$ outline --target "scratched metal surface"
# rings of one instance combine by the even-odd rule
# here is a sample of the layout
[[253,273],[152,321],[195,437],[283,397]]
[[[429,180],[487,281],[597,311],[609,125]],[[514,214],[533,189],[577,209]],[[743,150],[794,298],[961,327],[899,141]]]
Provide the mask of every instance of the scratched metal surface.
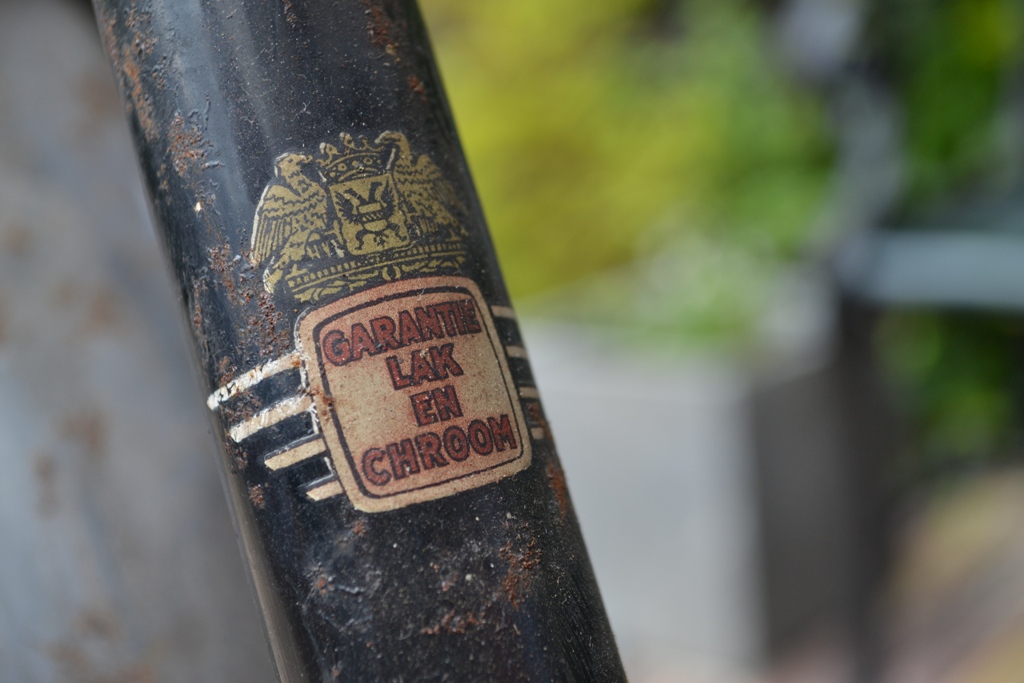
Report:
[[[99,0],[95,3],[104,44],[119,76],[143,170],[208,392],[292,352],[292,331],[304,308],[279,290],[269,295],[248,256],[254,215],[264,187],[274,178],[274,159],[285,152],[310,154],[343,132],[373,139],[385,131],[404,133],[413,149],[433,160],[460,201],[466,258],[446,274],[475,281],[488,307],[510,306],[414,1],[410,0],[355,0],[270,3],[208,0],[148,1]],[[266,456],[310,433],[308,412],[235,438],[237,426],[257,423],[262,407],[315,398],[294,370],[266,383],[268,393],[214,405],[224,468],[247,554],[268,620],[271,642],[284,681],[385,680],[615,681],[625,678],[526,359],[509,353],[511,380],[521,397],[533,446],[532,465],[519,473],[481,487],[388,512],[362,513],[343,495],[315,502],[304,495],[304,487],[317,477],[334,475],[321,457],[277,473],[263,463]],[[505,316],[496,333],[505,348],[522,344],[515,320]],[[356,282],[354,293],[397,275],[381,271],[369,282]]]
[[245,575],[215,465],[215,452],[188,365],[168,279],[146,217],[129,135],[93,21],[82,6],[40,0],[32,3],[0,1],[0,680],[13,683],[64,681],[129,683],[274,680],[260,621]]

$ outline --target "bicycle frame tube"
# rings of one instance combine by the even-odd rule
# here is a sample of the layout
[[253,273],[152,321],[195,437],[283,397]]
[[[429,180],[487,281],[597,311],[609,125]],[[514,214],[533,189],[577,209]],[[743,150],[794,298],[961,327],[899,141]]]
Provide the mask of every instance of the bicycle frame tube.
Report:
[[450,116],[420,16],[412,0],[353,0],[268,3],[251,0],[95,0],[98,21],[126,106],[155,219],[178,289],[222,457],[225,483],[282,681],[391,680],[613,681],[624,678],[517,325]]

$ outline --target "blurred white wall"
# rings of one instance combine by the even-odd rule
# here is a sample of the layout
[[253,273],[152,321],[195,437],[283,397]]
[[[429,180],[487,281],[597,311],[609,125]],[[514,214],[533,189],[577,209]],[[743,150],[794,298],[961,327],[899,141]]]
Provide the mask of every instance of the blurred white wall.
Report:
[[667,672],[747,668],[760,660],[761,629],[759,612],[755,490],[744,400],[748,390],[737,370],[719,358],[657,357],[600,331],[526,321],[523,326],[531,361],[613,628],[632,680],[669,680]]

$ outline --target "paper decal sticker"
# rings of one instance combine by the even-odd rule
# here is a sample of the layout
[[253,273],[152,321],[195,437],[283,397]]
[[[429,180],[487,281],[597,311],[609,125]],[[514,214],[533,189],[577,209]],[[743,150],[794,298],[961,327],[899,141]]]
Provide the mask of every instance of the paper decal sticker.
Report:
[[446,277],[402,281],[367,290],[304,315],[298,326],[299,347],[330,456],[343,486],[357,508],[368,511],[386,510],[480,486],[526,468],[530,460],[530,442],[514,384],[489,311],[475,284],[466,278]]

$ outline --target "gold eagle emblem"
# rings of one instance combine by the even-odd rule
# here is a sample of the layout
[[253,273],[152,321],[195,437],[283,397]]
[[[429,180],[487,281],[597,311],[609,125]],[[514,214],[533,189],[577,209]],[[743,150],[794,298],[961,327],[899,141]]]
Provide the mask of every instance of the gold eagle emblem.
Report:
[[326,296],[350,292],[370,283],[390,281],[412,275],[429,275],[456,271],[466,260],[462,217],[466,212],[454,189],[427,155],[414,156],[405,134],[388,131],[371,141],[342,133],[338,145],[322,143],[317,154],[287,153],[275,159],[274,177],[261,194],[254,217],[250,257],[253,266],[263,269],[263,284],[269,293],[284,291],[301,302],[314,302]]

